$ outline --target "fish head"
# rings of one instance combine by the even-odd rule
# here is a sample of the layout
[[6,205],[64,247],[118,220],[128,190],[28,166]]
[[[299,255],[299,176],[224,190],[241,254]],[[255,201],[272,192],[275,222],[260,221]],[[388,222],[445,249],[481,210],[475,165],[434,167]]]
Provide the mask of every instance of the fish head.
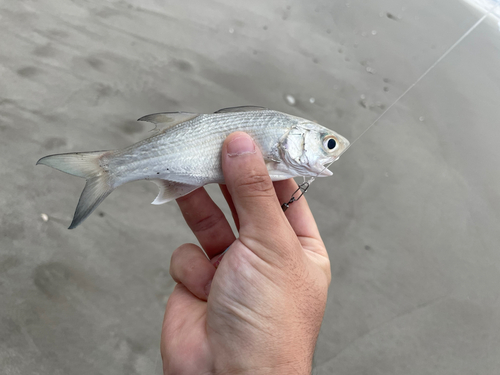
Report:
[[331,176],[332,172],[326,168],[334,162],[346,151],[350,144],[346,138],[335,132],[318,124],[307,121],[305,122],[300,122],[292,127],[282,138],[279,145],[282,159],[289,167],[296,172],[298,176],[311,177],[320,177]]

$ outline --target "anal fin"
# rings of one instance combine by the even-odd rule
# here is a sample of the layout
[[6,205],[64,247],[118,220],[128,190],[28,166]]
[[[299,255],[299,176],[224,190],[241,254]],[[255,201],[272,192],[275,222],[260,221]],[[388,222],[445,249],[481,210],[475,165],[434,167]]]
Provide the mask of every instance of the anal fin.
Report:
[[160,179],[153,179],[152,181],[159,187],[159,191],[158,195],[152,204],[157,205],[163,204],[188,194],[196,189],[200,187],[200,186],[181,183]]

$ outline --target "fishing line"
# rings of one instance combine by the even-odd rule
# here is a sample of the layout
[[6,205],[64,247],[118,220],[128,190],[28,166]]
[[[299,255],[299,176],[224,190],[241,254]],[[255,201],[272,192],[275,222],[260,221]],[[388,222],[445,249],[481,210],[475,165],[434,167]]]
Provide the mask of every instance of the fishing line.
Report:
[[[339,156],[339,157],[343,154],[361,138],[403,98],[426,76],[445,58],[473,31],[500,5],[495,5],[488,11],[472,26],[450,47],[419,77],[390,105],[356,138],[350,144]],[[298,185],[298,188],[292,195],[289,202],[283,204],[282,207],[283,211],[287,210],[290,204],[301,198],[310,186],[313,181],[323,172],[330,167],[337,159],[328,164],[315,176],[308,179],[304,178],[304,182]],[[299,192],[300,190],[300,195],[295,199],[295,194]]]
[[365,130],[344,150],[342,154],[348,149],[367,132],[391,109],[417,85],[424,77],[428,74],[445,58],[473,31],[483,22],[492,11],[498,7],[498,4],[492,8],[486,13],[470,28],[442,55],[413,83],[409,87],[388,107],[371,123],[369,127]]

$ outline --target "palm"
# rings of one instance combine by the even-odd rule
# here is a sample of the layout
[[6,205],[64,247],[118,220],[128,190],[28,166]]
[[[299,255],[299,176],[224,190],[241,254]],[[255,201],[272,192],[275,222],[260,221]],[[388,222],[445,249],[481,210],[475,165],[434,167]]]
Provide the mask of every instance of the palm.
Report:
[[[254,316],[277,316],[279,311],[269,311],[273,296],[280,295],[292,295],[296,286],[291,284],[288,291],[284,286],[278,287],[271,283],[266,275],[266,263],[257,257],[246,245],[245,233],[240,232],[240,238],[236,240],[227,222],[220,211],[202,188],[177,201],[186,220],[213,264],[217,259],[220,252],[231,245],[231,250],[224,256],[224,260],[215,273],[215,267],[208,265],[201,271],[192,260],[200,256],[201,252],[195,245],[186,245],[172,257],[171,274],[179,283],[175,288],[168,301],[162,332],[162,354],[165,373],[210,373],[215,365],[212,358],[216,357],[237,355],[233,350],[240,337],[248,337],[255,328],[252,320]],[[288,220],[292,226],[296,236],[288,240],[291,246],[301,246],[306,259],[303,264],[324,270],[329,283],[329,263],[327,254],[305,200],[300,200],[287,213]],[[275,183],[276,193],[280,201],[286,201],[297,186],[292,180]],[[236,224],[239,230],[239,220],[230,196],[225,187],[221,187],[231,209]],[[209,300],[202,290],[208,280],[212,280]],[[287,275],[283,274],[278,277],[286,280]],[[250,313],[244,306],[250,306]],[[245,275],[243,284],[241,275]],[[263,301],[261,305],[254,301]],[[266,300],[266,292],[270,300]]]
[[[164,363],[172,363],[177,362],[183,364],[208,363],[210,355],[208,351],[208,343],[206,327],[207,302],[199,299],[189,292],[185,286],[178,284],[171,295],[168,302],[168,308],[169,314],[166,314],[162,330],[162,354]],[[169,349],[167,352],[165,345],[168,345]]]

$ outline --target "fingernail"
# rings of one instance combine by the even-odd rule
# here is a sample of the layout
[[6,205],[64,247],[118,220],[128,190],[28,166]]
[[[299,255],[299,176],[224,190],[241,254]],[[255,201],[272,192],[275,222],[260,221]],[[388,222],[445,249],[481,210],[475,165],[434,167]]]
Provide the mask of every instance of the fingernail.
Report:
[[232,157],[247,154],[252,154],[256,152],[254,143],[251,137],[247,135],[244,135],[233,138],[227,145],[227,150],[228,156]]
[[208,297],[211,287],[212,281],[209,281],[207,285],[205,287],[205,292],[207,297]]

